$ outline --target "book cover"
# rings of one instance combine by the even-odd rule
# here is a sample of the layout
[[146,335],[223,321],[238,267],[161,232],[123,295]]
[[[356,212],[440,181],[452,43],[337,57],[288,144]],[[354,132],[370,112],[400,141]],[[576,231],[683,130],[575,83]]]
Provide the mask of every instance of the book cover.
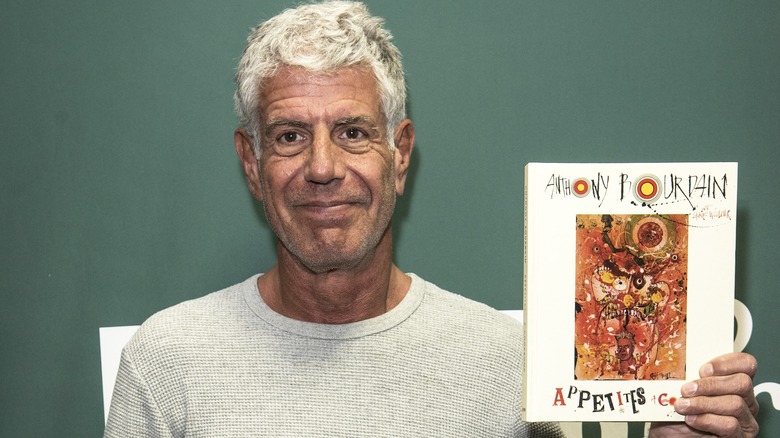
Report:
[[527,421],[682,421],[672,408],[684,382],[697,378],[700,366],[718,355],[733,351],[734,265],[736,225],[737,163],[528,163],[525,170],[525,245],[524,284],[525,368],[523,417]]

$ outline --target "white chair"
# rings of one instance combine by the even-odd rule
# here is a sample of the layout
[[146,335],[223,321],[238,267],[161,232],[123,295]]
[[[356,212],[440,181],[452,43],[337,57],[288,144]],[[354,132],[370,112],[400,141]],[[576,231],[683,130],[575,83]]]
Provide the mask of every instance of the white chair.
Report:
[[101,327],[99,330],[103,389],[104,411],[104,421],[107,420],[112,395],[115,381],[118,370],[122,350],[139,326],[121,326],[117,327]]

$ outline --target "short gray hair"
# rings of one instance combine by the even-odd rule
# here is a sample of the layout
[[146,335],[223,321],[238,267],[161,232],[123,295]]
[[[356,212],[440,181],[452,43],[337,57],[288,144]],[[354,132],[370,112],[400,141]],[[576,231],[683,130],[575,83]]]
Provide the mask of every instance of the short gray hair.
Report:
[[389,145],[393,148],[393,132],[405,117],[406,88],[400,52],[392,43],[392,35],[383,27],[384,19],[371,15],[363,3],[349,1],[331,1],[323,3],[309,4],[286,10],[254,28],[247,39],[247,44],[237,69],[234,102],[240,126],[254,137],[255,154],[260,157],[259,126],[259,98],[264,82],[285,66],[298,66],[311,72],[328,74],[345,67],[367,67],[375,76],[378,86],[378,93],[386,122]]

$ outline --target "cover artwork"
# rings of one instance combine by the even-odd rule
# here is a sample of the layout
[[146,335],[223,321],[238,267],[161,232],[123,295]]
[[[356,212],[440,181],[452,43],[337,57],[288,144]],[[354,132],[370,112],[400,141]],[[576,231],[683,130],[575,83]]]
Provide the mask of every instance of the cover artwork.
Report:
[[524,317],[525,341],[524,420],[535,421],[681,421],[672,407],[684,382],[696,378],[701,365],[716,356],[733,350],[733,300],[736,221],[737,163],[529,163],[526,168],[525,203]]
[[581,214],[576,216],[576,272],[574,304],[575,308],[575,375],[577,380],[684,380],[686,367],[687,237],[688,217],[682,214],[659,215],[649,214]]

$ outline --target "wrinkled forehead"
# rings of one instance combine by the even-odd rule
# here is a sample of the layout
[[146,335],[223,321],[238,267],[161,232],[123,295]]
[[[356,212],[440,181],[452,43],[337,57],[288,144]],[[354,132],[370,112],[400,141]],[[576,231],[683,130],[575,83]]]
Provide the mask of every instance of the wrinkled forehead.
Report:
[[313,70],[295,65],[282,65],[267,77],[262,80],[259,95],[261,99],[267,94],[283,83],[306,83],[314,85],[325,85],[334,81],[334,79],[342,77],[360,78],[367,81],[363,86],[379,96],[379,91],[378,82],[373,72],[369,67],[361,65],[345,66],[333,69],[323,70]]
[[265,82],[258,101],[259,113],[262,122],[274,117],[274,113],[283,112],[318,113],[327,109],[340,108],[342,112],[352,110],[361,115],[370,116],[378,121],[384,120],[376,79],[369,70],[359,67],[348,67],[326,72],[313,72],[296,66],[286,66],[278,71]]

